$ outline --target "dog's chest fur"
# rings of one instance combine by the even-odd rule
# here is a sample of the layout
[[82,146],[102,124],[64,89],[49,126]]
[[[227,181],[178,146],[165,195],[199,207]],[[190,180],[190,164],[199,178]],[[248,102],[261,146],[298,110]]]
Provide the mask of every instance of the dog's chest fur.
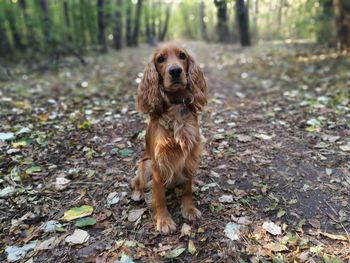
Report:
[[159,123],[166,131],[167,135],[169,139],[173,139],[176,143],[182,150],[185,155],[189,153],[195,144],[199,142],[198,137],[198,121],[194,114],[189,110],[187,106],[182,104],[180,104],[171,106],[165,114],[159,119]]

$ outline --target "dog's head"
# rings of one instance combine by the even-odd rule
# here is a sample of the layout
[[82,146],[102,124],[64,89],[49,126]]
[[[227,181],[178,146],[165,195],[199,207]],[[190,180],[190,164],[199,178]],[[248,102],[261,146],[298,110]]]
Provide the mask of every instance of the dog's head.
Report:
[[200,111],[207,102],[207,85],[200,67],[195,62],[192,56],[188,53],[186,49],[176,44],[166,44],[154,52],[150,61],[145,68],[143,77],[138,89],[138,96],[137,101],[139,110],[146,113],[154,112],[161,113],[163,109],[165,96],[180,96],[186,92],[191,95],[191,102],[196,110]]

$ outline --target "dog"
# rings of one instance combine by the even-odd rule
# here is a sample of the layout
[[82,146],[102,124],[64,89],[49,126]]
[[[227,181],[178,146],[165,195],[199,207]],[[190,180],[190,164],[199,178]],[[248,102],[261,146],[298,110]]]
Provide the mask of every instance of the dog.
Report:
[[152,206],[154,210],[156,230],[166,235],[176,230],[176,226],[170,215],[166,205],[166,189],[180,184],[182,191],[181,211],[183,217],[192,221],[201,217],[201,212],[196,208],[192,198],[192,179],[198,167],[202,147],[198,116],[207,102],[207,85],[202,71],[188,51],[180,45],[170,43],[162,46],[155,51],[145,69],[137,93],[137,107],[140,112],[148,114],[150,118],[145,136],[146,145],[144,155],[139,161],[136,176],[132,179],[131,186],[133,190],[132,198],[137,201],[144,197],[146,187],[152,185]]

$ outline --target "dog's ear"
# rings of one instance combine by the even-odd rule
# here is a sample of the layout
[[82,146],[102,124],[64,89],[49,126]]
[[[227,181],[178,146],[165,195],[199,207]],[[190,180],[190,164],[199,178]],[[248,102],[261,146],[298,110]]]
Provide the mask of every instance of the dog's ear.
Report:
[[200,65],[197,65],[194,59],[191,55],[188,55],[189,62],[188,71],[188,79],[189,87],[192,92],[193,96],[193,104],[196,109],[196,110],[201,111],[203,107],[207,104],[207,85],[202,71],[199,66]]
[[143,74],[143,77],[139,85],[138,89],[137,100],[138,110],[145,113],[159,112],[162,107],[162,103],[159,85],[159,76],[154,64],[153,60],[147,64]]

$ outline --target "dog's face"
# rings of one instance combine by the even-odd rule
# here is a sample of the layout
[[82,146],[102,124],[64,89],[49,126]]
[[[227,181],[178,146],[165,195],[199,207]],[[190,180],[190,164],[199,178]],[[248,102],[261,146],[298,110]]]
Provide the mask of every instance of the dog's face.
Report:
[[180,47],[169,45],[161,48],[155,52],[153,58],[153,62],[159,74],[160,80],[166,92],[175,92],[186,89],[187,85],[187,74],[189,62],[189,58],[186,50]]
[[150,62],[147,65],[144,71],[143,77],[138,89],[138,94],[137,99],[138,109],[143,112],[148,113],[154,112],[161,115],[165,107],[168,96],[176,97],[186,93],[191,105],[198,111],[201,111],[203,107],[207,102],[207,88],[205,79],[200,68],[195,62],[192,56],[181,46],[174,44],[166,44],[155,51]]

